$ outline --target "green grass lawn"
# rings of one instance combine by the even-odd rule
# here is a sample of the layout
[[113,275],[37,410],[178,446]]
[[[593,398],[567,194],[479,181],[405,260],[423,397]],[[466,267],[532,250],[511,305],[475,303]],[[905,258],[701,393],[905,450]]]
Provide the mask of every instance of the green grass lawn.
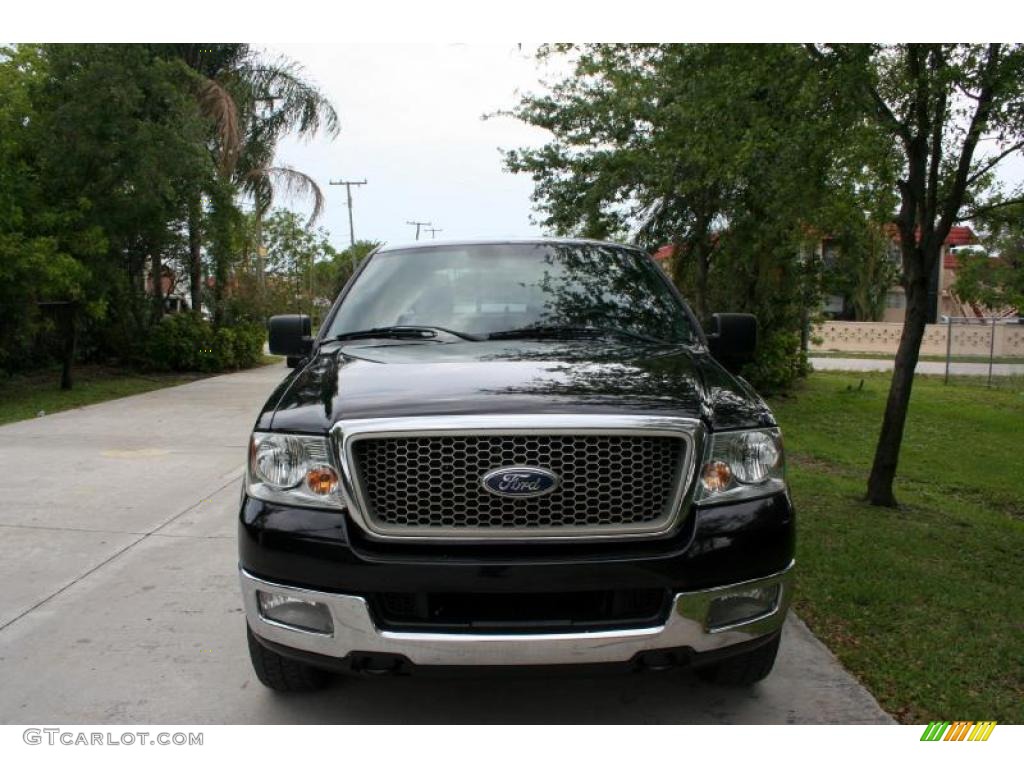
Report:
[[772,404],[784,430],[790,482],[798,517],[798,561],[797,611],[840,660],[866,684],[887,710],[904,722],[963,719],[1024,723],[1024,382],[1010,379],[995,390],[962,378],[944,386],[940,377],[916,378],[897,482],[898,509],[873,508],[862,500],[888,387],[888,374],[820,372]]
[[73,389],[65,392],[59,389],[60,369],[45,370],[0,380],[0,424],[36,417],[42,411],[48,414],[188,382],[203,377],[199,374],[182,374],[142,373],[101,366],[79,366],[73,372]]
[[[73,389],[67,392],[59,390],[60,368],[54,368],[8,378],[0,378],[0,424],[37,417],[41,410],[47,414],[198,380],[211,374],[187,373],[142,373],[127,369],[93,365],[81,365],[73,370]],[[279,363],[283,358],[265,355],[261,364],[265,365]]]

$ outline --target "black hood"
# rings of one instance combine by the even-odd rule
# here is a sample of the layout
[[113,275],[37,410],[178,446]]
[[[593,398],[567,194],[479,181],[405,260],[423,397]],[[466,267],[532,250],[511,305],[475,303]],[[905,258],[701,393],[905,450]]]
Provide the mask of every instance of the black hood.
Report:
[[473,414],[587,413],[644,414],[701,418],[714,430],[774,424],[766,405],[746,384],[727,373],[704,351],[680,347],[588,340],[573,341],[516,342],[504,341],[447,343],[380,340],[325,344],[310,362],[287,378],[271,397],[258,423],[259,428],[303,432],[324,432],[340,419]]

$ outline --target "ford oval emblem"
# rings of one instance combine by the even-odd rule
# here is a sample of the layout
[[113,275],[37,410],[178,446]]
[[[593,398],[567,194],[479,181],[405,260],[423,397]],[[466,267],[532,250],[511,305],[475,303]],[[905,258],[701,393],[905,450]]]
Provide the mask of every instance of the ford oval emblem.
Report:
[[536,497],[552,492],[558,486],[558,476],[548,470],[535,467],[523,466],[503,467],[490,471],[481,478],[482,485],[489,492],[500,496],[521,498]]

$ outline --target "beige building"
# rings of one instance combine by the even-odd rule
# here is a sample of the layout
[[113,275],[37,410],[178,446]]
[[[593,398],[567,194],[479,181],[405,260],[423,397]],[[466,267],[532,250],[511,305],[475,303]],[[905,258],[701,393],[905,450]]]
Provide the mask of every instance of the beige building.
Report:
[[[966,225],[952,228],[943,244],[940,256],[938,273],[933,280],[933,293],[935,304],[934,314],[929,321],[938,322],[943,316],[981,318],[991,315],[980,308],[965,304],[957,300],[950,288],[955,284],[958,265],[956,252],[977,246],[978,240],[973,230]],[[887,292],[886,303],[881,322],[902,323],[906,313],[906,299],[903,287],[895,283]],[[845,308],[842,296],[828,296],[823,307],[825,314],[837,319],[853,319],[843,317]],[[886,232],[890,237],[890,256],[896,264],[900,261],[899,235],[895,224],[886,225]],[[829,248],[835,246],[831,241],[823,240],[820,253],[827,258]]]

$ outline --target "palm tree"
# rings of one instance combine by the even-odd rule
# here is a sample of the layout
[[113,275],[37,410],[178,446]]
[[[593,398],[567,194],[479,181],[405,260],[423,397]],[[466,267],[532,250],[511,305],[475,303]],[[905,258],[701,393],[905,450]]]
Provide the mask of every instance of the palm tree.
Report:
[[[308,139],[322,130],[332,139],[339,132],[339,120],[334,107],[316,87],[303,79],[300,65],[284,57],[268,59],[245,44],[183,44],[172,46],[173,53],[184,61],[197,77],[195,89],[198,107],[211,123],[210,147],[218,177],[210,181],[221,189],[220,206],[214,206],[213,216],[234,200],[224,200],[223,191],[229,187],[251,196],[256,204],[257,226],[274,199],[275,185],[280,185],[286,194],[309,194],[314,202],[312,221],[319,216],[323,206],[323,192],[311,177],[287,166],[275,166],[273,160],[277,144],[284,135],[291,133]],[[200,301],[202,222],[201,190],[195,190],[188,218],[192,304],[195,311],[199,311]],[[214,250],[215,262],[227,262],[226,243],[220,243]],[[215,290],[218,311],[223,285],[219,280]]]
[[255,204],[255,238],[257,270],[257,284],[262,292],[265,279],[262,248],[262,223],[265,216],[272,206],[275,198],[275,192],[280,190],[288,197],[307,196],[313,199],[313,206],[307,224],[312,225],[322,214],[325,200],[322,190],[313,178],[306,174],[288,166],[255,168],[247,174],[246,188],[252,194]]

